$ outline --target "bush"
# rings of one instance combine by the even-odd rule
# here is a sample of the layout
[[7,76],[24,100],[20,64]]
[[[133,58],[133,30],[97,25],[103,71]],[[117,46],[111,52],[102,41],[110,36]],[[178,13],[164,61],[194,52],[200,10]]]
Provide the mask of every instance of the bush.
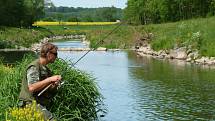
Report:
[[54,104],[51,109],[51,112],[54,112],[56,116],[60,118],[62,120],[70,120],[68,121],[75,120],[80,120],[84,121],[91,120],[95,120],[98,118],[97,115],[98,112],[104,111],[102,108],[102,97],[98,91],[97,87],[95,83],[95,78],[94,78],[90,75],[84,72],[74,68],[71,68],[69,64],[66,62],[61,60],[57,60],[55,63],[50,66],[50,69],[56,74],[62,74],[63,79],[65,83],[59,88],[57,96],[54,99]]
[[5,119],[5,115],[4,115],[7,110],[12,107],[16,107],[17,105],[17,101],[20,87],[20,83],[22,79],[23,73],[25,69],[25,68],[30,61],[34,59],[28,55],[26,58],[21,61],[23,62],[17,63],[16,67],[6,66],[1,63],[0,64],[0,74],[1,78],[0,89],[0,120],[4,120]]
[[[50,111],[56,115],[60,120],[67,120],[71,121],[75,120],[81,120],[85,121],[90,120],[95,120],[98,118],[97,115],[98,112],[105,111],[102,107],[102,97],[98,90],[98,89],[95,83],[95,78],[88,74],[79,70],[70,67],[70,66],[67,62],[60,60],[56,60],[55,64],[50,65],[50,69],[53,70],[53,74],[61,74],[66,83],[60,87],[57,94],[54,99],[54,102],[52,106]],[[26,67],[34,58],[27,56],[20,62],[14,67],[6,67],[2,64],[0,64],[0,73],[1,77],[0,90],[0,120],[6,120],[5,112],[9,110],[11,107],[17,107],[17,102],[20,86],[21,81],[23,77],[23,73]],[[14,110],[19,110],[16,108],[14,108]],[[62,74],[62,72],[63,71],[66,73]]]
[[11,41],[4,41],[0,40],[0,49],[9,48],[13,48],[16,47],[9,42]]
[[44,118],[43,114],[37,106],[36,101],[33,101],[33,103],[28,105],[24,108],[19,108],[15,107],[11,109],[10,110],[8,115],[8,117],[6,113],[6,121],[45,121]]

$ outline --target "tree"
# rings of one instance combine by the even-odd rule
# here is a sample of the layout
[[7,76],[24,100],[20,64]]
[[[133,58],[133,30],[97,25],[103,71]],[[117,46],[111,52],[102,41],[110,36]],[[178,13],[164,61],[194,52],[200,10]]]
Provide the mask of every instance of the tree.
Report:
[[211,15],[214,15],[214,11],[215,9],[214,4],[214,0],[128,0],[127,5],[127,6],[124,11],[124,19],[128,21],[133,24],[139,24],[158,23],[170,21],[175,21],[193,18],[196,17],[204,17],[208,14],[211,13]]
[[2,19],[0,21],[0,25],[9,26],[31,26],[33,22],[37,20],[43,15],[44,11],[44,0],[0,0],[0,5],[1,3],[0,10],[0,15]]

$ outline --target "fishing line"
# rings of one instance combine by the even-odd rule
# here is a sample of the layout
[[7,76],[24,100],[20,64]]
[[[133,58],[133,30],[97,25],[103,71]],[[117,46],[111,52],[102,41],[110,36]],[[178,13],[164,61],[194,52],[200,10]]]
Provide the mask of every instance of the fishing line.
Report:
[[96,49],[100,44],[104,42],[105,39],[109,36],[120,27],[123,23],[122,21],[118,26],[117,26],[110,32],[108,34],[95,44],[95,47],[89,50],[75,62],[73,65],[75,65],[84,57],[91,51],[97,50]]
[[[72,66],[76,67],[74,66],[82,59],[90,52],[96,50],[97,47],[102,43],[103,43],[106,38],[107,38],[114,32],[122,25],[123,25],[124,22],[122,22],[119,24],[110,32],[99,41],[95,44],[94,48],[93,48],[89,50],[83,55],[74,63],[72,63]],[[44,93],[52,84],[53,83],[50,84],[41,91],[38,95],[39,97],[42,93],[43,95],[43,91]],[[63,74],[67,71],[64,71],[65,72],[61,74]],[[67,70],[69,68],[65,69]]]

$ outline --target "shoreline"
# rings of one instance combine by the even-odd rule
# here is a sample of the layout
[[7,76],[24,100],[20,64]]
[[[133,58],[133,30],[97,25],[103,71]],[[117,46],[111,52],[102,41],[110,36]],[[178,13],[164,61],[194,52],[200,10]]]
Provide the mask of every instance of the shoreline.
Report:
[[[90,44],[90,42],[86,40],[86,35],[69,35],[67,36],[54,36],[47,38],[49,37],[46,37],[40,40],[39,43],[36,43],[32,44],[30,48],[23,48],[25,47],[14,49],[7,48],[3,49],[0,49],[0,53],[2,50],[2,52],[6,52],[21,51],[32,51],[36,53],[39,53],[41,45],[48,42],[53,42],[57,40],[68,39],[80,39],[82,43],[83,43],[89,46]],[[93,48],[58,48],[59,51],[88,51],[93,50]],[[116,51],[129,50],[133,50],[131,49],[110,49],[102,47],[99,47],[93,51]]]
[[[169,59],[174,60],[172,59],[181,60],[186,62],[193,63],[198,65],[202,65],[215,66],[215,57],[208,57],[200,56],[198,52],[198,50],[193,50],[189,48],[183,47],[173,49],[169,50],[164,50],[154,51],[150,46],[150,44],[146,44],[146,45],[138,47],[134,49],[130,48],[131,49],[110,49],[102,47],[99,47],[93,51],[116,51],[129,50],[133,50],[138,54],[136,55],[145,56],[152,56],[153,58],[162,59]],[[53,36],[48,38],[46,37],[40,40],[39,43],[31,44],[33,45],[29,48],[11,49],[0,49],[0,51],[6,52],[13,51],[32,51],[38,53],[39,53],[41,45],[48,42],[57,40],[66,39],[79,39],[84,43],[88,45],[91,43],[86,39],[86,35],[69,35],[67,36]],[[88,51],[93,50],[92,48],[59,48],[59,51]]]
[[215,57],[208,57],[200,56],[200,53],[199,55],[198,50],[193,50],[185,47],[177,48],[169,50],[163,50],[155,51],[151,48],[149,44],[148,45],[139,47],[140,48],[136,48],[135,51],[139,56],[150,56],[157,59],[161,59],[174,60],[174,59],[179,60],[186,62],[188,62],[192,64],[200,65],[215,66]]

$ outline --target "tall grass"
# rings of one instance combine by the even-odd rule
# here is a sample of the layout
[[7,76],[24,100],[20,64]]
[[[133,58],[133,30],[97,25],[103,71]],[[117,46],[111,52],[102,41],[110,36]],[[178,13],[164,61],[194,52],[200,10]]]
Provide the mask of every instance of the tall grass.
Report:
[[34,43],[40,42],[38,41],[41,39],[42,39],[47,36],[51,35],[51,33],[42,29],[32,29],[22,28],[6,27],[2,27],[2,29],[0,29],[0,44],[0,49],[5,48],[15,48],[15,46],[22,47],[29,47]]
[[90,75],[84,72],[74,68],[71,68],[69,64],[66,62],[61,60],[57,60],[54,65],[53,63],[50,67],[54,72],[56,74],[60,74],[65,71],[64,75],[62,75],[64,83],[60,88],[57,95],[54,100],[54,104],[52,106],[51,111],[55,113],[61,120],[69,120],[67,121],[77,120],[86,121],[95,120],[98,118],[96,113],[104,111],[102,105],[103,105],[102,101],[102,97],[99,92],[95,82],[95,78],[94,78]]
[[[102,101],[102,97],[98,90],[95,82],[95,78],[88,74],[79,70],[69,67],[69,63],[59,60],[54,64],[50,65],[51,70],[56,74],[60,74],[63,70],[67,68],[66,72],[62,76],[65,84],[60,87],[57,94],[54,99],[54,102],[51,107],[51,111],[61,120],[66,120],[73,121],[80,120],[84,121],[89,120],[95,120],[98,118],[97,112],[104,111],[102,105],[103,105]],[[14,67],[10,67],[6,66],[1,63],[0,66],[0,74],[1,78],[0,89],[0,120],[5,120],[5,112],[9,110],[12,107],[16,107],[20,86],[21,81],[23,77],[23,72],[25,71],[25,67],[34,59],[30,56],[26,57]]]
[[23,73],[27,64],[33,59],[31,58],[27,59],[23,59],[21,63],[18,63],[15,67],[7,66],[6,66],[1,63],[0,66],[0,74],[1,78],[0,89],[0,120],[4,120],[5,118],[5,113],[10,107],[14,107],[17,106],[17,101],[20,87],[20,83],[22,79]]

